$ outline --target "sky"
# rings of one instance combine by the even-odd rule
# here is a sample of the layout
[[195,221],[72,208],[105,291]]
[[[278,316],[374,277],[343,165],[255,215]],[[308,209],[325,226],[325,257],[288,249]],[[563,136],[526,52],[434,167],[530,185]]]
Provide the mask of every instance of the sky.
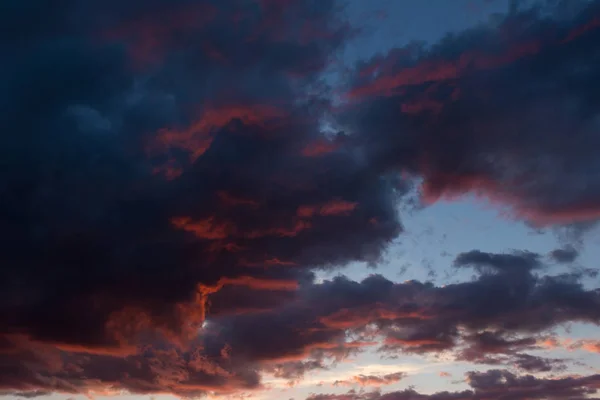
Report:
[[8,0],[0,3],[0,90],[0,164],[0,399],[109,400],[241,399],[260,400],[600,400],[600,157],[600,1],[590,0],[92,0]]

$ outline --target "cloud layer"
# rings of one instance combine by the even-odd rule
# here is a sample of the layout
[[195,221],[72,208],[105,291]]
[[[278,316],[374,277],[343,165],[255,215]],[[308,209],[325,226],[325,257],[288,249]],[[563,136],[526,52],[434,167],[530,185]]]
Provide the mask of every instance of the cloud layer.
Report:
[[520,377],[506,371],[496,370],[490,370],[484,373],[469,373],[467,377],[468,382],[472,389],[459,392],[440,392],[430,395],[422,394],[410,389],[397,392],[390,392],[383,394],[379,392],[358,392],[354,391],[340,395],[332,395],[322,394],[311,396],[306,400],[472,400],[479,399],[500,400],[508,398],[518,400],[557,399],[581,400],[589,398],[588,395],[595,393],[600,379],[599,374],[585,377],[571,377],[555,379],[540,379],[530,375]]
[[[456,361],[513,368],[523,374],[565,370],[567,361],[535,355],[558,325],[571,322],[600,323],[600,293],[583,285],[584,273],[550,274],[542,256],[526,250],[498,255],[475,250],[458,255],[450,268],[473,270],[474,280],[441,286],[417,281],[397,283],[377,274],[359,282],[343,276],[318,283],[314,273],[359,261],[375,266],[404,230],[397,207],[419,179],[424,203],[475,191],[512,209],[512,215],[535,224],[594,223],[599,213],[597,82],[599,77],[596,21],[600,3],[543,6],[514,12],[498,21],[449,37],[430,47],[406,46],[351,67],[351,78],[340,87],[330,88],[325,77],[346,43],[361,32],[344,20],[341,3],[333,0],[232,0],[225,3],[211,0],[91,1],[61,0],[59,5],[24,0],[0,4],[0,40],[5,61],[0,68],[0,120],[4,129],[0,157],[0,228],[0,393],[33,397],[55,392],[74,394],[156,393],[195,396],[265,389],[264,374],[296,382],[310,371],[327,369],[352,355],[372,349],[384,356],[449,354]],[[311,399],[504,399],[509,386],[514,399],[542,399],[549,391],[558,399],[582,399],[598,387],[598,376],[554,379],[494,370],[468,374],[471,391],[425,395],[414,392],[352,392],[346,395],[315,395]],[[365,374],[339,380],[337,386],[380,386],[402,383],[406,372]],[[548,257],[557,264],[572,264],[580,253],[571,247],[553,251]],[[332,134],[324,129],[326,119],[344,128]],[[581,341],[578,348],[593,348],[592,341]]]
[[348,124],[356,131],[368,159],[381,170],[400,169],[422,176],[425,199],[430,202],[474,192],[512,207],[512,214],[538,224],[567,223],[598,218],[598,164],[592,149],[598,146],[597,91],[593,82],[597,81],[597,35],[598,3],[594,1],[548,2],[530,9],[516,10],[501,19],[460,33],[450,34],[437,44],[427,47],[417,43],[393,50],[360,65],[346,95],[351,102],[348,113]]

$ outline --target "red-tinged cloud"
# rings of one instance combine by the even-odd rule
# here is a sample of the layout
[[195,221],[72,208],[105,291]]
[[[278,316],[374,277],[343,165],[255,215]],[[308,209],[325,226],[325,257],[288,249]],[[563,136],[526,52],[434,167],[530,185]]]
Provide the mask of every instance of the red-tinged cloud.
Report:
[[[460,255],[455,262],[457,267],[474,267],[479,274],[477,280],[440,287],[418,282],[393,283],[380,276],[372,276],[359,283],[342,278],[301,287],[284,307],[265,309],[258,313],[214,316],[208,320],[217,328],[206,339],[206,348],[216,351],[229,344],[231,358],[283,364],[289,369],[297,367],[306,371],[304,362],[312,361],[321,367],[327,366],[330,361],[346,357],[360,350],[375,348],[385,356],[404,354],[437,354],[445,351],[459,360],[491,365],[511,365],[528,372],[545,372],[564,369],[564,363],[560,360],[538,357],[525,353],[542,348],[540,338],[565,321],[578,321],[596,324],[600,322],[598,292],[586,290],[570,276],[538,276],[535,271],[541,268],[541,256],[530,253],[494,254],[471,252]],[[262,334],[266,331],[278,332],[278,339]]]
[[[132,310],[113,317],[110,332],[120,333],[112,352],[98,348],[69,347],[65,344],[8,336],[4,338],[2,357],[15,368],[27,360],[27,369],[42,379],[60,378],[74,387],[44,385],[15,370],[14,383],[4,384],[3,388],[21,391],[42,390],[82,393],[108,386],[138,393],[167,392],[181,394],[212,392],[219,393],[260,388],[259,373],[263,371],[296,382],[308,371],[323,369],[365,349],[377,347],[386,354],[451,352],[458,359],[493,365],[514,365],[521,370],[531,372],[561,370],[561,360],[547,359],[522,353],[542,345],[532,337],[541,335],[559,325],[572,321],[600,322],[598,292],[585,289],[570,277],[541,277],[535,274],[543,258],[532,253],[496,254],[472,252],[460,255],[455,262],[456,267],[473,267],[481,274],[476,280],[441,287],[413,281],[394,283],[379,276],[372,276],[361,282],[354,282],[342,277],[319,284],[303,282],[295,291],[291,282],[265,282],[252,278],[221,279],[217,285],[198,288],[194,307],[189,303],[181,305],[177,318],[195,323],[196,334],[189,330],[176,330],[178,323]],[[378,377],[363,376],[353,380],[358,385],[392,384],[400,376]],[[126,352],[136,335],[163,339],[160,346],[155,342],[138,342],[137,351]],[[248,291],[249,296],[236,299],[240,289]],[[61,367],[63,360],[70,360],[69,368]],[[107,369],[118,376],[100,374]],[[244,311],[244,306],[256,308]],[[344,324],[331,323],[343,320]]]
[[[250,371],[233,371],[225,363],[209,359],[197,350],[184,353],[179,349],[172,347],[147,347],[137,355],[118,356],[103,354],[70,352],[53,346],[25,342],[26,346],[16,348],[11,356],[3,356],[3,366],[6,370],[2,377],[2,392],[6,393],[7,389],[26,395],[57,392],[94,396],[117,394],[123,390],[135,393],[161,393],[192,397],[208,393],[226,394],[241,390],[251,390],[259,387],[258,376]],[[26,368],[22,363],[26,361]]]
[[597,177],[598,164],[594,149],[599,146],[597,131],[598,90],[591,82],[597,82],[600,69],[596,68],[599,3],[574,1],[569,17],[549,3],[519,9],[499,20],[448,36],[438,43],[429,46],[412,44],[359,64],[352,85],[348,88],[349,100],[339,115],[353,133],[352,140],[361,146],[370,166],[379,171],[405,171],[422,178],[423,199],[427,203],[458,198],[467,194],[476,194],[504,209],[508,206],[513,217],[540,225],[580,223],[598,220],[600,213],[600,181]]
[[600,341],[596,340],[581,340],[572,344],[570,347],[575,349],[580,348],[589,352],[596,353],[600,353]]
[[[587,21],[563,21],[550,39],[538,37],[556,22],[531,12],[508,20],[499,28],[514,27],[500,39],[498,27],[481,28],[474,41],[463,34],[415,57],[414,66],[385,62],[378,75],[359,75],[364,94],[353,99],[351,116],[337,114],[349,131],[330,141],[319,122],[332,117],[333,91],[321,85],[324,71],[351,33],[334,0],[245,1],[181,0],[73,1],[56,4],[12,0],[0,13],[4,60],[0,82],[4,140],[1,150],[0,217],[0,392],[28,397],[56,392],[91,395],[127,392],[137,394],[226,395],[262,389],[261,374],[270,373],[293,380],[374,347],[386,356],[446,353],[478,363],[515,364],[522,370],[547,371],[548,361],[526,355],[531,340],[560,324],[577,321],[599,323],[599,292],[584,288],[578,275],[540,276],[542,258],[526,252],[498,256],[473,250],[458,257],[454,266],[475,268],[475,280],[443,286],[413,281],[400,284],[375,275],[358,283],[342,277],[316,284],[314,272],[360,262],[375,265],[403,229],[397,205],[410,186],[397,172],[423,177],[425,192],[438,196],[468,192],[479,184],[488,196],[545,216],[589,214],[595,209],[595,127],[591,122],[595,103],[594,29],[588,29],[562,44],[560,38]],[[380,90],[390,82],[404,87],[391,95]],[[555,260],[574,256],[556,253]]]
[[406,377],[406,373],[402,372],[393,373],[381,375],[366,375],[362,374],[354,376],[349,379],[343,380],[338,380],[333,383],[334,386],[353,386],[357,385],[362,386],[368,386],[377,387],[394,384],[400,381]]
[[[511,213],[512,217],[533,222],[539,226],[544,226],[556,224],[567,224],[600,219],[600,211],[596,204],[578,204],[575,208],[555,209],[541,209],[538,204],[530,204],[527,199],[518,194],[509,192],[514,185],[520,185],[519,181],[513,182],[508,186],[504,186],[484,175],[478,176],[451,176],[447,174],[434,172],[430,175],[425,172],[426,179],[421,188],[422,198],[426,204],[432,204],[442,200],[452,201],[463,196],[467,193],[474,193],[483,198],[491,204],[500,206],[508,204],[512,208]],[[427,171],[432,169],[423,169]]]
[[541,341],[540,345],[545,348],[550,349],[554,349],[559,348],[566,349],[571,351],[576,350],[580,350],[587,351],[593,353],[600,353],[600,341],[592,339],[582,339],[578,340],[566,339],[562,339],[555,337],[549,337],[542,341]]
[[600,28],[600,17],[594,15],[590,21],[580,26],[576,27],[571,30],[567,36],[563,41],[564,44],[570,41],[574,40],[583,35],[599,28]]
[[[163,172],[167,179],[174,179],[181,175],[181,169],[194,162],[206,152],[211,145],[214,138],[214,134],[236,121],[244,125],[256,126],[266,133],[270,130],[267,124],[273,124],[278,119],[283,118],[282,112],[273,107],[257,105],[249,106],[229,106],[215,109],[209,108],[202,112],[198,119],[189,126],[182,130],[175,130],[166,128],[160,129],[156,135],[150,139],[150,144],[146,147],[150,155],[158,156],[166,154],[172,154],[176,151],[182,151],[188,154],[187,162],[182,160],[179,168],[175,167],[175,173],[172,164],[177,162],[171,157],[165,165],[156,167],[158,172]],[[223,196],[223,191],[218,195]]]
[[307,144],[302,150],[302,154],[307,157],[317,157],[325,155],[334,151],[339,148],[339,144],[329,141],[325,139],[323,139]]
[[226,192],[220,192],[216,195],[218,195],[220,199],[225,205],[230,206],[238,206],[242,207],[243,206],[253,208],[259,207],[259,203],[251,199],[239,198],[231,195]]
[[293,291],[298,288],[298,282],[289,280],[269,280],[261,279],[250,276],[240,276],[242,277],[230,278],[224,278],[217,283],[219,288],[226,285],[234,285],[245,286],[253,289],[264,290],[284,290]]
[[406,86],[412,86],[456,80],[474,71],[498,68],[516,61],[522,57],[536,54],[539,50],[540,45],[536,42],[520,44],[505,50],[501,54],[488,54],[476,52],[464,52],[458,59],[449,61],[443,60],[428,60],[414,66],[407,67],[391,75],[380,74],[363,86],[359,85],[349,93],[349,98],[376,96],[380,95],[387,96],[399,93]]
[[385,341],[385,345],[396,346],[403,348],[406,352],[411,352],[412,348],[416,348],[420,351],[431,351],[432,349],[439,350],[443,350],[446,348],[450,348],[454,345],[452,343],[448,343],[442,340],[432,339],[427,339],[413,338],[405,339],[393,337],[388,337]]
[[354,211],[359,204],[355,202],[350,202],[342,200],[333,200],[324,204],[316,206],[302,206],[298,208],[297,213],[298,217],[310,218],[315,215],[328,216],[342,215],[346,215]]
[[[350,32],[333,0],[295,0],[280,2],[189,0],[75,1],[58,6],[11,1],[0,13],[4,33],[0,34],[6,63],[0,81],[6,137],[1,159],[7,160],[0,184],[3,239],[0,243],[0,322],[0,391],[7,392],[88,394],[92,392],[172,393],[186,397],[260,388],[260,372],[276,363],[307,362],[307,356],[338,358],[359,348],[345,342],[342,332],[305,331],[299,341],[269,340],[271,349],[247,346],[255,340],[273,338],[276,328],[246,335],[242,329],[229,338],[229,326],[249,326],[297,300],[303,287],[313,284],[313,269],[334,268],[355,261],[375,263],[402,229],[395,207],[397,188],[362,169],[350,151],[332,151],[317,157],[305,157],[303,147],[326,139],[318,122],[329,110],[328,92],[313,93],[321,73]],[[313,216],[298,216],[299,207],[314,207]]]
[[229,236],[229,232],[233,229],[225,224],[219,224],[210,218],[198,221],[193,221],[188,217],[174,217],[171,221],[176,228],[192,233],[197,237],[201,239],[214,240],[227,238]]

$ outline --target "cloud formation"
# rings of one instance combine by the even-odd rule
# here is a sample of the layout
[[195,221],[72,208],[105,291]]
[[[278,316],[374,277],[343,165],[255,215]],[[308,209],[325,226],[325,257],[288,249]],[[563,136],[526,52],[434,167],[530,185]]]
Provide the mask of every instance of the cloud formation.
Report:
[[[573,322],[600,323],[600,293],[583,285],[581,273],[546,275],[549,268],[541,255],[525,250],[501,254],[475,250],[458,254],[451,268],[474,271],[474,279],[446,285],[415,281],[398,283],[376,274],[359,282],[343,276],[317,283],[314,273],[361,261],[374,267],[404,230],[397,208],[416,177],[421,180],[424,201],[476,191],[513,209],[516,216],[537,224],[593,221],[598,217],[597,140],[597,27],[598,1],[570,7],[570,14],[543,7],[516,11],[497,22],[449,37],[429,48],[410,45],[357,65],[341,106],[334,101],[340,88],[329,88],[324,76],[344,46],[358,31],[344,20],[340,3],[334,0],[171,0],[94,1],[62,0],[58,6],[35,0],[0,4],[0,40],[5,61],[0,68],[0,120],[4,128],[0,175],[0,393],[33,398],[55,392],[90,395],[167,393],[185,397],[232,394],[265,389],[264,374],[294,382],[370,349],[385,357],[442,355],[479,365],[514,367],[524,374],[565,370],[566,361],[534,354],[558,325]],[[426,395],[410,390],[388,393],[354,392],[344,395],[315,395],[311,399],[504,399],[510,387],[511,398],[543,399],[550,392],[557,399],[582,399],[599,387],[598,376],[550,379],[493,370],[468,373],[469,391]],[[356,375],[336,385],[378,386],[402,384],[408,373]],[[573,263],[580,253],[565,247],[547,255],[554,263]],[[323,127],[325,119],[333,119],[346,129],[330,135]],[[597,352],[597,342],[577,341],[573,348]]]
[[514,8],[511,14],[463,32],[448,35],[438,43],[428,46],[416,43],[394,49],[361,64],[347,91],[346,124],[363,147],[365,156],[379,171],[402,170],[422,177],[424,198],[427,203],[475,192],[493,202],[510,206],[512,215],[539,225],[594,220],[598,218],[598,163],[593,150],[597,147],[597,89],[593,83],[598,81],[597,54],[599,3],[595,1],[547,2],[528,8]]
[[381,375],[366,375],[362,374],[354,376],[349,379],[342,380],[338,380],[333,383],[334,386],[352,386],[356,385],[365,386],[373,386],[377,387],[392,384],[398,382],[407,375],[403,372],[397,372],[393,373]]
[[459,392],[439,392],[431,395],[419,393],[411,389],[401,391],[384,393],[376,392],[358,392],[354,391],[339,395],[319,394],[308,397],[307,400],[476,400],[480,399],[501,400],[509,398],[516,400],[540,400],[552,398],[558,400],[582,400],[588,398],[588,395],[596,393],[600,379],[600,375],[592,375],[584,377],[570,377],[551,379],[542,379],[529,375],[518,376],[504,370],[490,370],[482,373],[475,372],[468,373],[466,378],[471,389]]
[[[293,299],[297,287],[312,280],[311,269],[338,266],[353,261],[377,262],[388,242],[402,230],[394,206],[396,187],[360,169],[352,154],[332,148],[316,158],[301,150],[327,140],[319,128],[320,110],[328,105],[317,78],[351,30],[338,18],[335,1],[231,1],[226,7],[218,1],[66,1],[58,7],[35,1],[3,3],[2,18],[5,63],[2,68],[2,119],[5,135],[2,159],[6,161],[0,185],[3,233],[0,313],[3,354],[10,366],[0,385],[5,390],[58,390],[72,393],[109,387],[143,393],[161,391],[187,394],[259,385],[255,370],[237,371],[211,359],[194,344],[211,306],[216,314],[251,313]],[[17,45],[9,38],[22,37]]]

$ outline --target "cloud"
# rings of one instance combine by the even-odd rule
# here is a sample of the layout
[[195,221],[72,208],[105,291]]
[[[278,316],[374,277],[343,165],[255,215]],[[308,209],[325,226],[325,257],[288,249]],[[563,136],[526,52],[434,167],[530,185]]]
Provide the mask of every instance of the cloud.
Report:
[[[235,325],[246,324],[245,314],[258,314],[294,300],[300,287],[313,281],[313,269],[337,267],[353,261],[376,262],[402,229],[394,204],[399,192],[389,181],[362,169],[352,152],[331,145],[329,151],[301,151],[317,143],[329,147],[318,121],[329,107],[328,90],[321,85],[319,76],[352,31],[340,18],[336,3],[330,0],[256,1],[234,0],[225,7],[219,1],[66,1],[58,8],[33,0],[4,2],[1,15],[4,62],[0,82],[4,138],[0,158],[6,161],[0,181],[2,224],[0,291],[0,336],[6,345],[0,357],[8,369],[0,382],[1,390],[34,392],[41,390],[81,393],[111,389],[143,393],[168,392],[187,395],[259,388],[257,366],[250,360],[245,368],[228,361],[226,346],[208,350],[200,348],[198,333],[210,327],[205,318],[240,316]],[[303,351],[280,352],[274,343],[272,358],[299,357]],[[317,333],[307,343],[329,346],[329,336]],[[252,354],[248,347],[239,346],[252,359],[269,359],[268,354]]]
[[492,254],[483,252],[476,250],[459,254],[454,263],[456,267],[472,266],[481,273],[487,270],[510,273],[510,272],[519,273],[527,273],[536,268],[540,268],[541,264],[539,260],[540,256],[537,254],[529,252],[523,252],[512,254]]
[[597,158],[591,149],[598,146],[596,133],[598,124],[596,87],[589,82],[596,82],[600,70],[596,64],[597,51],[599,3],[573,1],[568,7],[551,2],[540,2],[535,7],[516,7],[514,12],[463,32],[449,34],[439,42],[429,46],[413,43],[360,63],[348,89],[348,100],[341,108],[340,114],[354,140],[361,145],[369,166],[380,171],[401,170],[421,177],[423,200],[429,203],[473,193],[503,207],[508,206],[511,216],[539,225],[592,221],[598,218],[599,187]]
[[[415,353],[434,353],[447,350],[455,351],[457,357],[477,362],[489,362],[491,356],[502,356],[503,363],[525,363],[524,351],[539,349],[540,335],[567,321],[600,322],[597,306],[600,301],[597,291],[584,289],[576,275],[538,276],[531,269],[519,268],[523,263],[541,257],[529,253],[505,254],[488,254],[479,251],[457,255],[457,261],[468,259],[472,253],[480,255],[473,260],[487,266],[490,260],[512,260],[515,265],[500,263],[505,267],[483,273],[472,281],[442,286],[414,281],[396,284],[376,274],[358,283],[343,277],[303,287],[295,300],[286,306],[254,316],[213,319],[222,328],[215,337],[216,343],[229,343],[246,357],[273,359],[293,359],[332,351],[335,346],[324,343],[338,343],[339,350],[377,346],[385,355],[396,352]],[[266,330],[280,332],[279,340],[260,334]],[[348,337],[357,337],[360,342],[346,342]],[[482,271],[478,264],[476,270]]]
[[292,381],[292,383],[298,382],[307,372],[317,370],[323,370],[328,368],[322,364],[322,360],[311,360],[309,361],[305,361],[289,362],[275,365],[273,368],[273,375],[277,378],[283,378]]
[[538,372],[548,372],[557,370],[564,371],[566,367],[563,361],[558,359],[552,359],[535,356],[527,354],[519,354],[515,357],[514,362],[516,367],[522,370],[533,373]]
[[406,377],[406,373],[402,372],[393,373],[381,375],[366,375],[362,374],[354,376],[349,379],[343,380],[338,380],[333,383],[334,386],[351,386],[355,385],[364,386],[373,386],[377,387],[396,383]]
[[458,351],[457,359],[477,364],[513,366],[518,369],[529,373],[538,372],[564,371],[566,368],[565,360],[554,358],[550,358],[524,353],[522,352],[527,351],[540,350],[544,347],[539,344],[540,339],[534,336],[517,335],[500,331],[487,331],[478,332],[464,337],[464,348]]
[[[515,365],[522,370],[535,371],[562,370],[562,361],[528,355],[526,351],[542,349],[539,341],[554,328],[569,321],[600,322],[597,305],[600,301],[597,291],[584,289],[576,276],[537,276],[532,269],[518,268],[525,261],[542,258],[529,253],[497,254],[471,252],[456,256],[458,260],[468,259],[470,254],[482,254],[471,261],[486,264],[491,260],[512,260],[515,265],[488,271],[475,265],[480,274],[472,281],[442,286],[414,281],[396,284],[376,274],[358,283],[341,276],[318,284],[314,283],[301,287],[293,300],[280,307],[253,314],[215,316],[208,319],[214,328],[205,333],[203,347],[209,355],[215,356],[226,346],[230,346],[229,360],[242,360],[247,365],[275,365],[276,371],[288,371],[290,376],[304,373],[309,365],[321,368],[365,349],[376,348],[383,355],[404,354],[437,354],[445,350],[456,359],[491,365]],[[271,336],[265,332],[277,332]]]
[[569,339],[563,339],[556,337],[549,337],[541,343],[542,346],[549,349],[562,348],[566,349],[570,351],[578,350],[582,350],[587,351],[593,353],[600,353],[600,341],[592,339],[581,339],[577,340]]
[[[260,374],[266,372],[291,381],[298,381],[308,371],[328,368],[358,352],[374,347],[384,355],[400,354],[437,354],[441,351],[449,352],[455,359],[492,365],[514,365],[525,371],[561,370],[561,360],[547,359],[526,354],[528,350],[539,349],[542,336],[560,324],[573,321],[600,322],[598,292],[584,289],[575,276],[537,276],[532,269],[515,267],[529,260],[539,258],[527,253],[500,255],[472,252],[458,255],[456,259],[489,265],[489,260],[512,260],[515,265],[489,270],[473,265],[480,274],[471,281],[442,286],[414,281],[396,284],[376,274],[358,283],[342,276],[322,283],[306,281],[294,290],[285,285],[260,289],[267,302],[235,312],[225,312],[230,307],[223,305],[213,314],[201,307],[195,311],[181,306],[182,315],[205,312],[207,317],[194,340],[184,345],[165,334],[168,324],[162,331],[152,324],[152,316],[130,312],[115,321],[119,337],[134,346],[96,347],[45,341],[30,335],[6,335],[2,353],[12,372],[11,380],[3,380],[6,389],[23,392],[43,390],[73,393],[99,391],[108,387],[125,389],[137,393],[167,392],[185,395],[198,395],[206,392],[231,393],[237,390],[261,389]],[[253,290],[254,281],[240,279],[225,288]],[[128,332],[139,334],[137,343],[126,341]],[[368,374],[362,380],[374,383]],[[278,299],[286,300],[277,306]]]
[[560,263],[571,263],[576,260],[579,255],[579,253],[575,248],[571,247],[567,247],[565,248],[561,248],[553,250],[549,255],[555,262]]
[[482,399],[497,400],[506,399],[508,394],[513,400],[540,400],[549,398],[556,399],[582,400],[597,392],[600,375],[594,375],[583,377],[547,378],[537,378],[531,375],[524,375],[520,376],[504,370],[491,370],[484,372],[467,372],[467,381],[471,389],[459,392],[440,392],[432,394],[422,394],[410,389],[402,391],[384,393],[376,392],[359,392],[353,391],[346,394],[319,394],[310,396],[306,400],[434,400],[471,400]]
[[[0,393],[32,398],[54,392],[91,395],[168,393],[188,397],[263,390],[262,374],[295,381],[311,371],[325,369],[369,348],[386,355],[448,353],[477,363],[513,364],[526,371],[545,371],[555,361],[522,353],[535,348],[541,334],[566,321],[600,322],[599,292],[584,288],[577,274],[545,276],[542,256],[526,251],[498,255],[476,250],[458,255],[454,267],[475,269],[474,280],[442,286],[416,281],[396,283],[376,274],[358,283],[342,276],[316,284],[314,272],[360,261],[374,266],[403,231],[397,205],[411,185],[406,176],[422,177],[425,200],[477,191],[514,206],[516,214],[536,222],[574,222],[597,217],[596,140],[595,130],[596,26],[583,16],[595,14],[598,1],[570,21],[525,9],[501,22],[448,38],[429,49],[410,46],[363,65],[348,90],[352,101],[340,112],[332,105],[335,91],[324,83],[323,74],[355,31],[347,25],[335,0],[233,0],[226,5],[212,0],[62,1],[59,7],[33,0],[3,2],[0,13],[2,52],[0,109],[4,136],[1,151],[0,208],[3,237],[0,241]],[[596,383],[596,377],[544,381],[498,372],[470,376],[472,393],[497,393],[507,381],[536,398],[528,383],[543,384],[574,400]],[[351,379],[363,386],[397,382],[404,374],[360,375]],[[348,132],[324,133],[323,118],[335,118]],[[563,252],[550,255],[557,261],[576,258]]]

